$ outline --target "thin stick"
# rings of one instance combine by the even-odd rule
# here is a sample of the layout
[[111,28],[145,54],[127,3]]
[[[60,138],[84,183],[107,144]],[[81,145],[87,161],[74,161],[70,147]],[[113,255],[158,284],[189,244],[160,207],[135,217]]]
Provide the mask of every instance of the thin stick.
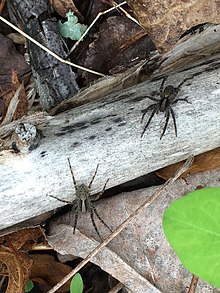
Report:
[[195,292],[199,278],[197,276],[193,275],[192,276],[190,287],[188,291],[188,293],[195,293]]
[[95,71],[89,69],[65,60],[55,53],[43,45],[41,44],[37,41],[21,30],[11,23],[1,16],[0,15],[0,20],[2,21],[17,31],[22,35],[24,36],[39,47],[48,53],[61,62],[75,67],[89,72],[103,77],[107,77],[106,75],[99,73]]
[[[121,10],[127,17],[140,26],[140,23],[127,12],[124,8],[120,7],[119,6],[119,10]],[[113,2],[116,4],[114,1]]]
[[125,228],[126,228],[131,221],[136,216],[144,209],[153,203],[162,193],[165,189],[167,187],[170,185],[187,170],[192,163],[194,159],[195,158],[191,155],[186,161],[177,171],[174,175],[174,176],[167,180],[159,189],[154,192],[148,200],[147,200],[133,212],[131,214],[128,218],[101,243],[82,261],[68,274],[58,283],[46,293],[53,293],[55,292],[72,277],[86,264],[98,253],[100,249],[104,247],[113,239]]
[[127,3],[126,1],[125,1],[121,3],[116,5],[115,6],[108,9],[102,12],[99,12],[95,18],[83,34],[80,38],[73,46],[68,53],[68,57],[74,50],[87,34],[89,32],[93,25],[94,25],[101,15],[103,15],[119,7]]
[[109,289],[111,290],[107,292],[110,293],[116,293],[120,291],[124,286],[125,285],[119,282],[111,289]]

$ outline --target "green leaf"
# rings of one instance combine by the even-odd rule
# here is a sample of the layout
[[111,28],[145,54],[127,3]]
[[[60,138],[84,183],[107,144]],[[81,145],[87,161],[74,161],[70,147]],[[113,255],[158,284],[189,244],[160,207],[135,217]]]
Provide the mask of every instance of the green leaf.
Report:
[[208,282],[216,287],[220,288],[220,188],[205,188],[193,192],[184,197],[173,202],[165,212],[163,219],[163,228],[166,236],[170,244],[186,269],[195,275]]
[[73,293],[82,293],[83,291],[83,281],[80,274],[78,272],[72,279],[70,285],[70,292]]
[[29,279],[26,284],[25,288],[25,292],[30,292],[34,287],[34,283]]

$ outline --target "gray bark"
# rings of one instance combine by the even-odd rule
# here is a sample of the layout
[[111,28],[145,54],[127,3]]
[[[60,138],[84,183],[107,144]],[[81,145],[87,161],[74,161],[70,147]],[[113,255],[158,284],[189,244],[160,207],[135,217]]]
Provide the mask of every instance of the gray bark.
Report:
[[[49,120],[48,124],[41,128],[43,135],[40,145],[34,150],[27,154],[15,154],[4,151],[0,158],[0,177],[2,181],[0,188],[0,229],[2,230],[26,220],[48,212],[64,204],[50,197],[52,195],[70,201],[74,199],[75,193],[67,161],[69,156],[78,183],[88,183],[94,173],[97,164],[100,164],[98,172],[92,187],[92,193],[96,193],[101,190],[108,177],[110,179],[107,188],[115,186],[186,158],[191,154],[196,155],[215,148],[219,147],[220,127],[220,88],[219,84],[220,70],[216,69],[207,73],[201,66],[195,70],[203,72],[194,77],[181,87],[178,98],[183,98],[187,96],[190,103],[179,102],[173,106],[177,120],[178,137],[175,137],[172,121],[170,120],[167,131],[162,140],[159,139],[165,122],[164,113],[160,113],[154,117],[144,136],[140,137],[144,126],[149,116],[147,113],[143,124],[140,123],[143,109],[147,108],[152,102],[145,97],[160,87],[161,80],[153,82],[145,82],[116,94],[107,96],[95,102],[87,104],[60,114]],[[178,85],[185,77],[193,76],[195,69],[169,77],[166,84]]]
[[[53,107],[69,97],[77,93],[79,88],[76,82],[76,76],[69,65],[62,63],[46,52],[31,42],[28,41],[28,47],[33,75],[36,81],[36,85],[40,98],[40,102],[43,109],[47,110]],[[21,22],[25,32],[30,36],[43,45],[64,59],[66,56],[61,38],[57,32],[55,19],[51,18],[52,9],[48,1],[33,1],[9,0],[12,6],[19,22]]]
[[107,188],[115,186],[186,158],[191,154],[196,155],[220,146],[220,71],[217,59],[211,63],[201,66],[196,66],[192,69],[169,77],[166,83],[176,86],[185,78],[189,78],[179,91],[178,98],[187,97],[190,103],[179,102],[173,106],[176,117],[178,136],[175,137],[173,125],[171,118],[166,133],[162,140],[159,139],[165,122],[164,112],[156,114],[144,135],[141,139],[141,133],[150,114],[145,115],[144,123],[140,123],[143,111],[153,102],[145,97],[160,88],[161,79],[153,82],[147,81],[118,93],[104,97],[100,100],[80,106],[58,115],[48,120],[47,124],[40,127],[43,135],[39,146],[34,150],[26,154],[14,154],[7,150],[2,151],[0,158],[0,176],[2,180],[0,188],[0,230],[19,224],[28,219],[35,218],[40,215],[44,215],[50,211],[65,204],[49,196],[52,195],[70,201],[76,197],[67,161],[68,156],[71,161],[77,182],[88,184],[95,170],[97,164],[99,164],[99,169],[92,186],[92,195],[100,191],[109,177]]

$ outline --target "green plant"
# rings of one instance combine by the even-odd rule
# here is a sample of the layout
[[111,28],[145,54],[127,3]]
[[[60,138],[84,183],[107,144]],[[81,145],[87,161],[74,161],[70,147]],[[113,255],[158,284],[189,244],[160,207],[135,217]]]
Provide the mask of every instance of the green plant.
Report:
[[208,282],[216,287],[220,288],[220,188],[206,188],[194,191],[186,196],[175,201],[168,207],[164,214],[163,221],[163,228],[166,236],[170,244],[186,269],[190,271],[193,274]]
[[83,291],[83,281],[80,274],[78,273],[74,275],[71,281],[70,286],[70,293],[82,293]]
[[26,284],[25,288],[25,292],[29,292],[33,289],[34,285],[34,283],[29,279]]
[[58,21],[57,26],[57,28],[61,36],[66,37],[64,38],[69,38],[73,40],[79,40],[86,30],[87,28],[87,26],[83,24],[78,23],[78,20],[77,16],[73,15],[75,14],[71,11],[66,14],[67,20],[67,21],[63,23],[60,21]]

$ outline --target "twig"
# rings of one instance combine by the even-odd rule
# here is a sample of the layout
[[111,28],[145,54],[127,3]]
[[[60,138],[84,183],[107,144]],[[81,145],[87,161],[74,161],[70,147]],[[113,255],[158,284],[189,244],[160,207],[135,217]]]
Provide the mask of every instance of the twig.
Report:
[[144,209],[153,203],[162,193],[165,189],[167,187],[170,185],[189,168],[193,161],[194,157],[191,155],[186,161],[177,171],[174,175],[174,176],[167,180],[159,189],[154,192],[148,200],[147,200],[133,212],[131,214],[128,218],[101,243],[81,262],[68,274],[58,283],[46,293],[53,293],[55,292],[72,277],[86,264],[98,253],[100,249],[104,247],[113,239],[125,228],[126,228],[131,221],[132,220]]
[[94,20],[92,22],[80,38],[73,46],[68,53],[68,57],[74,50],[87,34],[95,23],[96,23],[100,16],[104,15],[113,10],[119,8],[128,18],[133,20],[133,21],[139,25],[138,21],[132,17],[131,17],[129,13],[121,7],[123,5],[127,3],[126,1],[123,2],[119,4],[117,4],[113,1],[113,2],[115,5],[112,7],[104,11],[98,13]]
[[197,276],[193,275],[192,276],[191,283],[189,288],[188,293],[195,293],[196,288],[199,278]]
[[37,41],[21,30],[11,23],[1,16],[0,15],[0,20],[2,21],[17,31],[22,35],[24,36],[32,42],[48,53],[61,62],[75,67],[89,72],[103,77],[107,77],[106,75],[102,74],[84,67],[81,66],[73,63],[62,58],[58,55],[43,45],[41,44]]
[[120,282],[119,282],[111,289],[109,289],[111,290],[107,292],[110,293],[116,293],[120,291],[124,286],[125,285]]

